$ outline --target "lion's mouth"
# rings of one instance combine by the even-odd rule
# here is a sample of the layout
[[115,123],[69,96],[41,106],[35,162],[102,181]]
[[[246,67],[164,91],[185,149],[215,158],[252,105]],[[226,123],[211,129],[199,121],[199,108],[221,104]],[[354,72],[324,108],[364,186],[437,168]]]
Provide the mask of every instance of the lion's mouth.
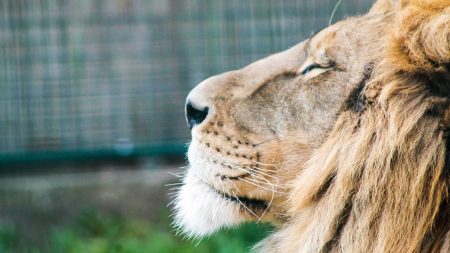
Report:
[[228,201],[238,204],[244,210],[248,211],[248,209],[249,209],[256,212],[262,211],[266,211],[268,208],[268,204],[266,201],[259,199],[255,199],[247,197],[234,195],[230,195],[226,193],[220,191],[216,189],[210,185],[204,182],[205,185],[207,186],[222,198]]
[[244,208],[248,208],[254,211],[265,211],[268,207],[268,205],[266,201],[258,199],[254,199],[246,197],[240,196],[233,196],[223,193],[219,191],[215,190],[217,194],[218,194],[223,198],[229,201],[236,203],[240,205]]

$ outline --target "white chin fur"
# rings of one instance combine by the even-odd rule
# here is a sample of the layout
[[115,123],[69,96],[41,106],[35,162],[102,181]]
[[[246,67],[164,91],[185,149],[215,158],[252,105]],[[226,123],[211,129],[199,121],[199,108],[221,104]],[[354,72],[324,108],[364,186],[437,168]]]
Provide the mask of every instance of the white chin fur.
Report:
[[239,208],[236,204],[221,197],[215,191],[193,176],[192,173],[188,173],[188,174],[184,181],[185,183],[180,189],[177,195],[175,210],[175,224],[187,235],[191,237],[202,237],[210,234],[223,227],[235,226],[243,221],[239,213]]

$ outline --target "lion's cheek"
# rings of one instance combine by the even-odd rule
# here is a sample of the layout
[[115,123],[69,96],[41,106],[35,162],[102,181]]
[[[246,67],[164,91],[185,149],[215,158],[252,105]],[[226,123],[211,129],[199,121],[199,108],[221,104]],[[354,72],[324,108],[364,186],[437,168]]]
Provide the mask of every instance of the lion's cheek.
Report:
[[244,221],[244,219],[240,213],[239,208],[235,203],[226,200],[221,197],[213,190],[195,178],[188,175],[185,180],[185,184],[180,189],[177,196],[175,210],[176,208],[175,223],[182,231],[184,233],[190,237],[200,237],[208,235],[216,231],[221,228],[234,226]]

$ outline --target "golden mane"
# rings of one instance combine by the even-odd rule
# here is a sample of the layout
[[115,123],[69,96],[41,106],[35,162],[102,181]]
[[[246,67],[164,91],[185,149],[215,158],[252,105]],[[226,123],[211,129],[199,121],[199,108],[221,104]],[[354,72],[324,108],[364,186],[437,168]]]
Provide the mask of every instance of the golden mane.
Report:
[[450,252],[450,200],[449,196],[450,172],[447,153],[450,146],[447,139],[450,119],[450,0],[411,0],[398,2],[379,1],[369,15],[375,15],[379,12],[388,13],[393,25],[387,29],[385,40],[386,45],[383,60],[375,64],[370,79],[359,98],[364,105],[362,110],[350,108],[342,113],[326,141],[313,156],[295,181],[290,197],[290,212],[293,218],[286,227],[269,238],[259,246],[262,251],[275,252]]

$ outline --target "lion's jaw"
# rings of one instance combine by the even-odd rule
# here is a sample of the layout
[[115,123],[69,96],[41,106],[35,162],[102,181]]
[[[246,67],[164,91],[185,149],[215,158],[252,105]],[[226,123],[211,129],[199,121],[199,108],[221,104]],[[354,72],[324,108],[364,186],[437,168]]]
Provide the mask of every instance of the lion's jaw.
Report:
[[226,198],[213,185],[216,180],[214,174],[209,172],[217,168],[217,164],[206,158],[202,154],[206,151],[201,149],[201,144],[194,140],[189,147],[188,158],[190,162],[190,167],[186,175],[183,180],[183,184],[180,189],[176,199],[176,223],[183,231],[186,234],[193,237],[200,237],[208,235],[223,227],[233,226],[241,223],[243,219],[239,209],[239,204]]
[[208,235],[225,226],[232,226],[241,223],[243,219],[240,214],[236,203],[223,199],[215,190],[197,177],[190,170],[184,180],[184,185],[182,186],[176,199],[176,222],[186,235],[193,237],[200,237]]

